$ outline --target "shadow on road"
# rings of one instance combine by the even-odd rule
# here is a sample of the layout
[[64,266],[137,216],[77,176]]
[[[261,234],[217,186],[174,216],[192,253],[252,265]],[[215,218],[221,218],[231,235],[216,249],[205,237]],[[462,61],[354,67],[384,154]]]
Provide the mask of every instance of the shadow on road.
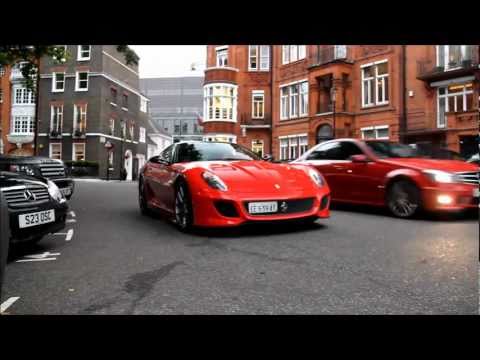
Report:
[[[478,222],[479,218],[479,213],[478,209],[470,209],[470,210],[459,212],[440,212],[436,213],[430,212],[422,212],[410,220],[413,221],[418,220],[427,221],[437,221],[450,222],[466,220],[469,221],[474,221]],[[332,203],[330,209],[337,211],[353,212],[392,218],[396,218],[391,214],[390,214],[387,208],[374,206],[342,203]]]

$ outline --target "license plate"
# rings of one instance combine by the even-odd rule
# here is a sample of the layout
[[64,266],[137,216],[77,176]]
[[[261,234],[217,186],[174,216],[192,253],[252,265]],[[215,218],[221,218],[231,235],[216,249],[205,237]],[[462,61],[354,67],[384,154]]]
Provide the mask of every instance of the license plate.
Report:
[[474,188],[473,191],[473,195],[474,197],[478,197],[480,196],[480,192],[479,188]]
[[68,188],[62,188],[60,189],[61,193],[65,196],[71,195],[72,191],[70,187],[66,187]]
[[48,210],[27,214],[23,214],[19,215],[19,227],[24,228],[43,224],[53,222],[55,221],[55,210]]
[[248,207],[249,213],[254,214],[269,213],[273,213],[277,212],[278,208],[278,205],[276,201],[271,201],[273,202],[252,202],[248,204]]

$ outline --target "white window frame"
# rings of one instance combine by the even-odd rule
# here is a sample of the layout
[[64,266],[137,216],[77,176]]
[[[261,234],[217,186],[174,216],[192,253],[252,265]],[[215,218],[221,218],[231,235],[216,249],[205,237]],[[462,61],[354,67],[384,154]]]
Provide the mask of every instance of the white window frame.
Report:
[[[60,134],[62,133],[63,125],[63,105],[51,105],[51,112],[50,127],[50,131],[55,130],[59,132]],[[59,117],[60,115],[60,121],[57,121],[57,129],[53,129],[54,125],[53,125],[55,113],[54,110],[56,108],[60,108],[60,110],[57,114]]]
[[144,127],[140,127],[139,130],[139,142],[144,143],[146,142],[146,129]]
[[145,112],[143,113],[147,113],[148,109],[148,100],[145,100],[147,99],[141,97],[140,100],[140,111]]
[[[462,92],[449,93],[448,90],[449,86],[441,87],[437,87],[437,128],[445,128],[447,125],[446,113],[451,112],[459,112],[458,109],[459,103],[458,98],[462,97],[461,98],[461,104],[462,112],[468,111],[467,106],[467,95],[474,94],[474,90],[472,85],[471,90],[467,90],[467,86],[473,83],[464,83],[457,86],[463,86]],[[440,118],[440,103],[441,99],[445,99],[445,118],[443,119]],[[450,96],[455,98],[454,105],[454,109],[450,109],[449,101]],[[444,89],[444,94],[440,94],[440,89]]]
[[53,145],[55,145],[59,146],[60,150],[59,152],[60,154],[59,160],[62,160],[62,144],[61,142],[57,142],[55,143],[50,143],[49,146],[49,158],[55,159],[57,159],[53,157],[53,150],[52,152]]
[[[10,134],[15,135],[33,135],[34,133],[34,123],[33,118],[32,116],[24,115],[16,115],[12,117],[11,130]],[[18,129],[20,130],[16,131],[15,129],[17,122],[18,124]],[[21,130],[25,127],[28,129],[25,131]]]
[[[203,110],[204,118],[203,122],[215,121],[228,122],[237,122],[237,114],[238,86],[230,83],[209,83],[204,86],[204,108]],[[230,101],[233,107],[229,108],[215,107],[215,97],[221,97],[231,100],[223,100],[226,101]],[[220,87],[222,92],[226,92],[227,95],[215,95],[215,91],[216,87]],[[216,117],[217,113],[219,117]]]
[[[380,82],[383,84],[382,89],[382,95],[384,100],[387,94],[390,100],[389,86],[385,86],[385,78],[388,78],[390,69],[387,58],[373,63],[364,64],[360,66],[361,74],[361,94],[362,108],[366,108],[376,106],[385,105],[389,103],[389,100],[380,101],[379,98],[378,86]],[[387,63],[387,73],[378,76],[378,65],[383,63]],[[365,77],[365,69],[370,67],[374,67],[374,72],[373,76]],[[369,84],[367,87],[367,91],[365,94],[365,83]],[[373,98],[373,102],[368,102],[365,100],[371,100],[369,99]],[[372,91],[374,92],[372,97]]]
[[[267,45],[249,45],[248,50],[248,71],[270,71],[270,47]],[[255,58],[255,67],[252,67],[252,58]],[[252,55],[252,50],[254,50],[254,55]]]
[[306,45],[282,45],[282,63],[283,65],[303,60],[306,58]]
[[[252,105],[252,119],[264,119],[265,115],[265,97],[264,90],[253,90],[252,93],[251,101]],[[261,117],[260,115],[256,113],[257,106],[255,105],[260,104],[261,104]],[[258,97],[261,96],[261,101],[256,101],[254,97]]]
[[77,145],[79,145],[83,146],[83,156],[85,161],[86,159],[86,147],[84,142],[73,142],[72,145],[72,161],[80,161],[82,160],[77,160],[75,159],[76,155],[76,153],[75,149]]
[[[248,70],[251,71],[258,71],[259,67],[259,46],[257,45],[249,45],[248,48]],[[252,59],[255,59],[255,65],[253,68],[252,63]],[[252,55],[252,50],[254,53],[254,55]]]
[[[13,102],[14,105],[34,105],[35,103],[34,95],[32,91],[27,89],[26,87],[14,87]],[[17,93],[20,93],[20,102],[17,101]]]
[[[78,45],[77,48],[77,61],[87,61],[91,59],[91,45]],[[82,46],[88,46],[88,56],[82,56]]]
[[[284,120],[304,117],[308,116],[309,110],[309,88],[308,79],[304,79],[287,84],[280,85],[280,120]],[[302,84],[306,83],[306,88],[302,89]],[[286,94],[283,93],[285,88],[287,88]],[[302,110],[302,104],[305,109]]]
[[289,144],[288,137],[284,136],[280,136],[282,137],[279,137],[279,143],[280,151],[279,156],[280,154],[280,160],[288,160],[289,152]]
[[300,135],[298,136],[299,150],[299,156],[302,156],[307,150],[308,152],[308,135],[304,134],[306,135]]
[[259,142],[261,143],[262,150],[262,154],[266,153],[264,151],[264,140],[262,139],[258,139],[256,140],[252,140],[251,143],[251,149],[254,153],[255,152],[254,149],[254,145],[260,145],[258,144],[256,143]]
[[215,49],[216,53],[216,66],[219,67],[227,67],[229,66],[228,61],[228,47],[224,47],[220,48],[217,48]]
[[211,133],[207,135],[205,135],[203,136],[202,141],[212,142],[215,141],[219,141],[216,139],[222,138],[226,138],[228,143],[236,143],[237,139],[237,136],[232,134],[218,133]]
[[109,121],[109,132],[111,132],[111,136],[114,136],[115,132],[114,133],[115,129],[115,120],[114,118],[110,118]]
[[[75,91],[78,92],[84,92],[88,91],[89,85],[89,72],[87,71],[76,71],[75,80]],[[86,73],[87,75],[87,80],[86,78],[87,83],[87,87],[85,88],[81,88],[79,87],[80,83],[80,74],[82,73]]]
[[77,123],[78,107],[80,110],[80,118],[81,120],[83,115],[85,120],[84,123],[84,127],[83,132],[86,132],[87,127],[87,123],[88,117],[87,119],[88,109],[88,104],[74,104],[73,109],[73,124],[72,128],[74,133],[77,129],[81,131],[83,130],[81,128],[77,128]]
[[366,139],[364,132],[369,131],[373,131],[374,138],[368,138],[371,139],[388,140],[389,138],[389,136],[383,137],[378,136],[378,130],[380,130],[389,129],[389,125],[380,125],[378,126],[374,126],[364,127],[360,128],[362,139]]
[[[54,93],[64,92],[65,90],[65,72],[53,72],[52,75],[52,90],[50,90]],[[57,76],[58,74],[62,74],[63,76],[63,86],[62,88],[58,88],[57,85]]]
[[[438,66],[442,66],[442,60],[443,62],[443,66],[445,71],[449,71],[454,70],[460,68],[460,66],[450,67],[449,68],[449,63],[450,47],[453,45],[436,45],[436,65]],[[460,45],[460,47],[461,55],[462,59],[466,59],[467,52],[468,48],[467,45]],[[440,54],[440,47],[443,47],[444,52],[443,57],[443,59],[441,59]]]

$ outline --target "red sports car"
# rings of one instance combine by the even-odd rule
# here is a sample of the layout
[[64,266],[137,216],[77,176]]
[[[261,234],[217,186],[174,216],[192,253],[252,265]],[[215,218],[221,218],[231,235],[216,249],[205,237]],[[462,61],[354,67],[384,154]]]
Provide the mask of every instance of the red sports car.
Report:
[[361,141],[353,139],[337,139],[322,143],[314,147],[291,163],[309,165],[322,172],[330,186],[332,201],[388,206],[392,213],[399,217],[412,217],[421,209],[434,211],[439,210],[460,210],[479,207],[479,166],[465,161],[421,158],[411,146],[381,140]]
[[142,213],[148,213],[153,209],[160,210],[174,220],[181,230],[186,231],[195,226],[204,227],[222,227],[235,226],[248,222],[256,222],[292,219],[302,219],[309,221],[329,217],[329,188],[322,176],[314,169],[305,165],[278,164],[262,160],[254,153],[236,144],[226,143],[187,141],[173,144],[164,150],[161,154],[150,159],[141,171],[139,179],[139,204]]

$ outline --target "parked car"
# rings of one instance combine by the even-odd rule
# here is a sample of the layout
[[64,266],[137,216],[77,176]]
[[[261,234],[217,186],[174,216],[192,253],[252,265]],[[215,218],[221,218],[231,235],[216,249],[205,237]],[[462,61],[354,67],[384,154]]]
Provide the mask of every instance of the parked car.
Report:
[[25,243],[35,243],[42,239],[46,234],[57,232],[64,229],[68,208],[67,201],[55,183],[47,179],[30,177],[20,173],[5,172],[0,171],[0,190],[8,206],[11,237],[10,244]]
[[480,165],[480,158],[479,153],[472,155],[467,161],[467,162],[472,163],[478,165]]
[[418,157],[430,158],[435,159],[444,159],[465,161],[466,159],[459,153],[450,149],[432,145],[430,144],[425,144],[419,143],[421,144],[409,144],[412,148],[416,150],[415,153]]
[[66,168],[63,162],[60,160],[36,156],[22,156],[0,155],[0,171],[20,172],[30,176],[43,177],[52,181],[56,184],[67,199],[70,199],[73,194],[75,184],[72,178],[66,175]]
[[175,143],[168,147],[158,156],[152,157],[141,170],[139,181],[139,202],[142,213],[147,213],[154,209],[160,210],[175,222],[180,229],[186,231],[195,226],[204,227],[229,227],[251,222],[294,219],[302,219],[309,221],[329,217],[329,188],[322,176],[314,169],[302,165],[276,164],[263,160],[256,154],[236,144],[209,142],[186,141]]
[[337,139],[318,144],[292,163],[312,166],[324,175],[331,189],[332,201],[387,206],[395,216],[406,218],[414,216],[420,209],[435,211],[461,210],[478,207],[479,201],[479,166],[462,161],[420,158],[414,149],[410,146],[382,140],[363,141],[352,139]]

